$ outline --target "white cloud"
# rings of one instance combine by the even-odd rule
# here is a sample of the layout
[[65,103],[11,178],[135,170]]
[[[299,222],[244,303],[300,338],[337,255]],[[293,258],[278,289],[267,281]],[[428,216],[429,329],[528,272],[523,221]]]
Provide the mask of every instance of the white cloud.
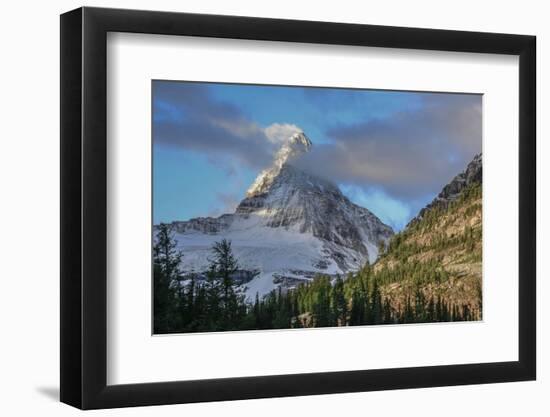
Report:
[[363,184],[380,188],[390,195],[405,200],[418,199],[429,194],[435,194],[456,175],[463,170],[476,154],[481,153],[482,137],[482,120],[480,112],[481,97],[476,95],[452,95],[444,94],[423,97],[423,107],[402,110],[388,118],[372,119],[359,123],[336,126],[328,130],[327,134],[334,142],[315,145],[300,161],[300,167],[309,172],[342,184]]
[[294,134],[303,132],[303,130],[297,126],[293,124],[282,123],[275,123],[265,128],[265,134],[269,141],[273,143],[283,143],[290,137]]
[[237,119],[221,118],[217,119],[215,118],[211,118],[210,121],[212,125],[220,128],[230,133],[234,136],[244,139],[253,138],[260,136],[264,133],[261,127],[255,123],[249,121],[243,118]]

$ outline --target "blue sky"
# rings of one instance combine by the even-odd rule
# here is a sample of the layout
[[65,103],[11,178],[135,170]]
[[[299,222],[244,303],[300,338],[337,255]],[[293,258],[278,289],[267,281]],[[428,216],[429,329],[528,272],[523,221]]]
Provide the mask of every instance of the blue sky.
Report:
[[354,202],[369,209],[396,230],[400,230],[455,175],[464,169],[475,154],[481,152],[481,95],[471,95],[323,88],[153,81],[153,219],[155,223],[187,219],[200,216],[216,216],[233,210],[259,172],[270,165],[271,159],[287,135],[295,129],[302,129],[313,143],[312,151],[301,162],[304,169],[333,181]]

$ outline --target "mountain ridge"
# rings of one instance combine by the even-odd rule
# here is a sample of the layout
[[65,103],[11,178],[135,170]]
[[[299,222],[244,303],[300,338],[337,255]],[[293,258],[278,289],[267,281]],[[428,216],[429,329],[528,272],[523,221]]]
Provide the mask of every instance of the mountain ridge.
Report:
[[436,198],[423,209],[419,213],[401,232],[393,236],[386,251],[382,254],[374,265],[375,274],[380,277],[381,291],[393,310],[402,311],[411,301],[423,304],[423,308],[428,310],[434,307],[434,300],[448,308],[450,316],[471,320],[482,320],[482,154],[477,154],[465,169],[444,186]]
[[434,207],[447,208],[449,204],[457,199],[462,191],[473,183],[481,183],[482,179],[482,152],[474,156],[465,169],[465,170],[458,174],[448,183],[444,186],[440,192],[430,203],[420,210],[419,214],[409,222],[407,226],[415,223],[422,219],[425,213]]

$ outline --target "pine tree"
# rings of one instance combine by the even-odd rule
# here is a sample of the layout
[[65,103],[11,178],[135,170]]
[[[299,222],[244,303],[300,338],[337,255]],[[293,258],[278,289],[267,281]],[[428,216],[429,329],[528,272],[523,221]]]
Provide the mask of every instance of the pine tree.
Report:
[[181,277],[179,269],[183,254],[176,249],[176,243],[172,235],[169,225],[165,224],[159,224],[153,248],[153,319],[154,333],[165,333],[178,331],[179,324],[177,314],[179,306],[178,299],[178,288]]
[[211,260],[211,267],[216,271],[217,275],[230,282],[232,273],[233,275],[238,269],[238,263],[232,252],[231,241],[223,239],[219,242],[215,242],[211,249],[214,257]]
[[239,267],[236,259],[233,254],[230,241],[224,239],[219,242],[215,242],[211,249],[213,256],[211,260],[210,271],[212,278],[211,286],[217,295],[218,285],[220,289],[221,319],[221,330],[230,330],[239,327],[238,319],[242,312],[242,308],[240,301],[244,302],[244,300],[239,300],[233,288],[233,275],[237,272]]
[[378,280],[375,279],[373,283],[373,288],[371,294],[371,306],[370,310],[371,310],[371,324],[381,324],[383,320],[382,311],[383,305],[382,307],[382,302],[381,295],[378,284]]
[[181,322],[182,330],[187,330],[194,318],[197,314],[195,302],[196,292],[196,281],[195,274],[191,273],[187,286],[180,291],[180,302]]
[[334,323],[338,326],[343,326],[347,325],[347,320],[348,310],[347,301],[344,294],[344,282],[339,276],[332,287],[332,300],[331,300],[333,315]]
[[196,291],[196,296],[194,302],[194,315],[190,324],[189,327],[190,330],[201,331],[211,330],[210,325],[209,315],[208,300],[208,294],[205,285],[199,285]]
[[169,225],[162,223],[158,227],[155,242],[153,248],[153,261],[155,265],[158,265],[164,275],[169,279],[177,282],[181,279],[179,268],[183,257],[183,253],[176,249],[177,245],[170,227]]
[[429,305],[428,303],[427,318],[427,322],[432,322],[437,321],[436,318],[436,312],[434,300],[433,295],[430,298]]
[[363,293],[357,290],[355,290],[352,296],[352,301],[350,313],[350,325],[361,325],[366,323],[366,311],[365,306],[366,302]]
[[378,243],[378,253],[379,257],[381,257],[385,254],[387,247],[386,243],[384,240],[380,240]]
[[389,299],[385,297],[383,305],[383,323],[385,324],[389,324],[393,323],[393,317],[392,310]]
[[259,329],[262,328],[261,311],[261,306],[258,293],[256,293],[255,300],[253,308],[253,312],[255,320],[255,328]]
[[415,322],[427,322],[427,317],[425,305],[425,298],[422,292],[418,286],[415,291],[415,296],[414,319]]
[[205,311],[204,318],[206,322],[205,325],[211,330],[223,330],[222,319],[222,307],[221,303],[222,293],[222,285],[216,274],[214,269],[211,267],[207,273],[205,285]]
[[403,314],[403,323],[414,323],[414,311],[411,302],[410,296],[407,296],[405,307]]
[[331,286],[329,278],[325,276],[314,278],[311,288],[312,288],[312,311],[314,319],[314,327],[324,327],[331,326],[333,322],[332,320],[330,308],[330,296]]

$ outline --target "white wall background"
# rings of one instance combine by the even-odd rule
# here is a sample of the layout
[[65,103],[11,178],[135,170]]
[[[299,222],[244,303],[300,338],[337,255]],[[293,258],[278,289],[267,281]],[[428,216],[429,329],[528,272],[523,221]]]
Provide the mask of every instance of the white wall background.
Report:
[[[58,402],[59,296],[59,166],[59,14],[82,5],[79,1],[62,0],[55,2],[9,2],[3,5],[1,22],[0,113],[1,126],[0,179],[3,198],[0,207],[0,275],[3,283],[0,293],[0,315],[2,338],[0,345],[0,413],[7,416],[26,415],[76,415],[78,411]],[[513,1],[472,1],[448,2],[421,0],[412,1],[358,2],[343,0],[333,2],[283,0],[264,2],[251,0],[151,1],[142,0],[104,1],[88,0],[85,5],[334,21],[388,25],[533,34],[538,36],[538,167],[539,171],[538,276],[538,339],[539,361],[537,382],[351,394],[113,410],[94,412],[94,415],[162,416],[187,414],[196,416],[303,415],[331,416],[350,413],[418,416],[515,415],[544,416],[549,414],[550,364],[548,357],[550,338],[550,304],[543,301],[550,295],[548,279],[550,269],[544,257],[550,249],[550,219],[541,213],[550,212],[550,193],[543,189],[550,179],[550,165],[543,165],[550,157],[550,148],[542,139],[549,134],[549,125],[543,118],[550,93],[550,84],[544,73],[549,73],[550,34],[544,2],[533,0]]]

